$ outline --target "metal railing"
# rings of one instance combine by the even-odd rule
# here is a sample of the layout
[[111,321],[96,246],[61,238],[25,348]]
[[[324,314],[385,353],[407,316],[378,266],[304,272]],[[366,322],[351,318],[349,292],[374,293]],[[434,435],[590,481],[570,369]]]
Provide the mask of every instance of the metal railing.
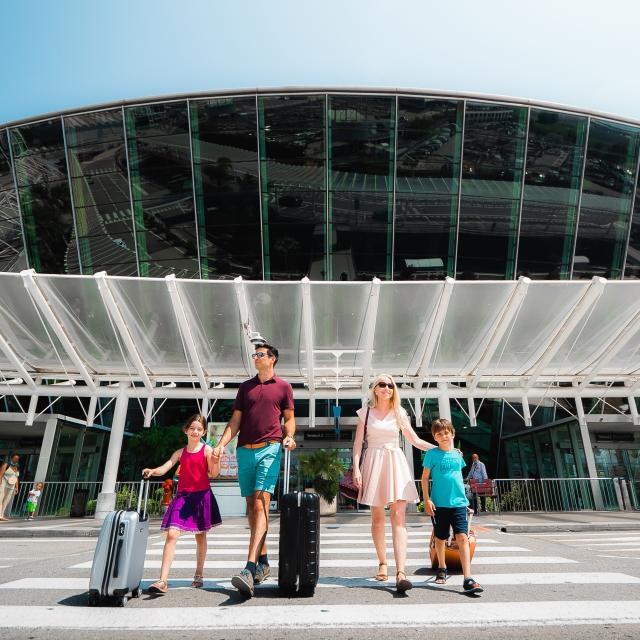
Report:
[[[75,515],[79,517],[94,515],[98,495],[102,487],[102,482],[46,482],[38,501],[35,517],[67,517]],[[140,483],[135,481],[116,483],[116,509],[126,509],[137,505],[138,494]],[[20,483],[18,494],[13,499],[9,516],[14,518],[27,517],[26,505],[29,492],[33,487],[33,483]],[[152,516],[162,515],[162,504],[163,490],[161,481],[153,481],[150,485],[147,513]]]
[[[492,481],[493,491],[484,497],[487,511],[496,513],[507,512],[549,512],[612,511],[640,509],[640,497],[636,489],[636,484],[623,478],[559,478],[523,479],[501,478]],[[423,500],[420,480],[415,480],[421,501]]]

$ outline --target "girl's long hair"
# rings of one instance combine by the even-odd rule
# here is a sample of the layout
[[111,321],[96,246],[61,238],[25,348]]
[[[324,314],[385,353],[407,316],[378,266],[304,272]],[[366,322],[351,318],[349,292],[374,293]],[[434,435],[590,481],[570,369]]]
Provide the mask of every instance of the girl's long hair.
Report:
[[203,415],[199,414],[194,414],[188,419],[182,429],[182,431],[186,434],[188,429],[193,422],[197,422],[201,424],[206,435],[207,431],[207,423],[206,419]]
[[401,402],[398,388],[394,379],[391,375],[382,373],[375,378],[369,389],[367,400],[367,405],[371,408],[377,408],[377,397],[375,393],[375,388],[380,381],[385,378],[391,381],[393,385],[393,393],[391,399],[391,406],[395,416],[398,428],[400,431],[402,426],[409,426],[409,420],[406,412],[401,406]]

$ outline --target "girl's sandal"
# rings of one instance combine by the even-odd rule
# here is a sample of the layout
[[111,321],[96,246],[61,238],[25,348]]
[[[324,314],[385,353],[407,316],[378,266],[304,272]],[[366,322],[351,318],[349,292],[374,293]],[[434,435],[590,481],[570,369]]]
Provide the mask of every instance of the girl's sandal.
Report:
[[435,584],[439,584],[441,585],[445,584],[448,576],[448,572],[446,568],[438,568],[436,575],[435,582]]
[[199,574],[195,574],[192,582],[191,585],[192,588],[202,588],[204,585],[203,575]]
[[148,592],[154,594],[166,594],[168,590],[168,586],[166,581],[162,580],[159,580],[148,587]]
[[[382,562],[380,563],[379,564],[378,571],[374,578],[379,581],[388,581],[387,564]],[[383,569],[384,566],[384,571]]]
[[[398,571],[396,574],[396,589],[399,593],[403,593],[413,588],[413,584],[406,577],[406,573],[403,571]],[[403,577],[401,580],[399,577],[401,574]]]

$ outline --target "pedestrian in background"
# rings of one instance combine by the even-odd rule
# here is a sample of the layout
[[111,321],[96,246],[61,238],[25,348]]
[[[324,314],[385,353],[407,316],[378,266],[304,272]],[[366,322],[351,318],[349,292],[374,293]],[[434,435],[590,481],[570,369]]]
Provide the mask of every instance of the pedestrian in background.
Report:
[[[478,453],[472,453],[472,463],[466,478],[466,481],[475,480],[478,482],[483,482],[489,479],[488,477],[485,465],[480,459]],[[481,503],[481,508],[483,512],[486,512],[486,495],[479,496],[475,487],[475,483],[470,483],[472,498],[472,505],[475,515],[478,515],[479,511],[479,500]]]
[[14,495],[18,495],[19,485],[19,462],[20,456],[17,454],[12,454],[7,462],[3,463],[0,467],[0,521],[4,521],[8,520],[9,507]]
[[27,520],[33,520],[37,509],[39,499],[41,495],[44,485],[42,482],[36,484],[35,488],[31,489],[29,492],[26,505],[27,515]]
[[[407,502],[417,503],[419,499],[413,475],[398,440],[401,432],[409,443],[419,449],[426,451],[435,446],[419,438],[411,426],[407,413],[401,406],[398,389],[391,375],[381,374],[374,381],[369,391],[367,406],[357,410],[358,420],[353,448],[353,479],[359,490],[358,503],[371,505],[371,531],[379,563],[375,580],[384,581],[388,580],[385,531],[385,507],[389,505],[396,573],[396,590],[401,593],[411,589],[413,585],[407,578],[405,570],[407,540],[406,519]],[[363,442],[367,442],[361,467],[360,460],[363,449]]]

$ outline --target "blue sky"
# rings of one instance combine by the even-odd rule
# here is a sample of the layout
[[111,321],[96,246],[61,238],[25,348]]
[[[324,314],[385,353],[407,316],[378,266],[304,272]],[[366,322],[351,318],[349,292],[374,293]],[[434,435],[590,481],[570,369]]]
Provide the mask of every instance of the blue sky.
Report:
[[175,93],[234,88],[315,85],[383,86],[479,92],[550,101],[608,112],[640,120],[639,44],[640,4],[631,0],[609,0],[605,3],[588,0],[538,0],[532,3],[515,0],[459,0],[447,2],[427,0],[267,0],[3,0],[0,4],[0,124],[61,109],[82,107],[96,103]]

